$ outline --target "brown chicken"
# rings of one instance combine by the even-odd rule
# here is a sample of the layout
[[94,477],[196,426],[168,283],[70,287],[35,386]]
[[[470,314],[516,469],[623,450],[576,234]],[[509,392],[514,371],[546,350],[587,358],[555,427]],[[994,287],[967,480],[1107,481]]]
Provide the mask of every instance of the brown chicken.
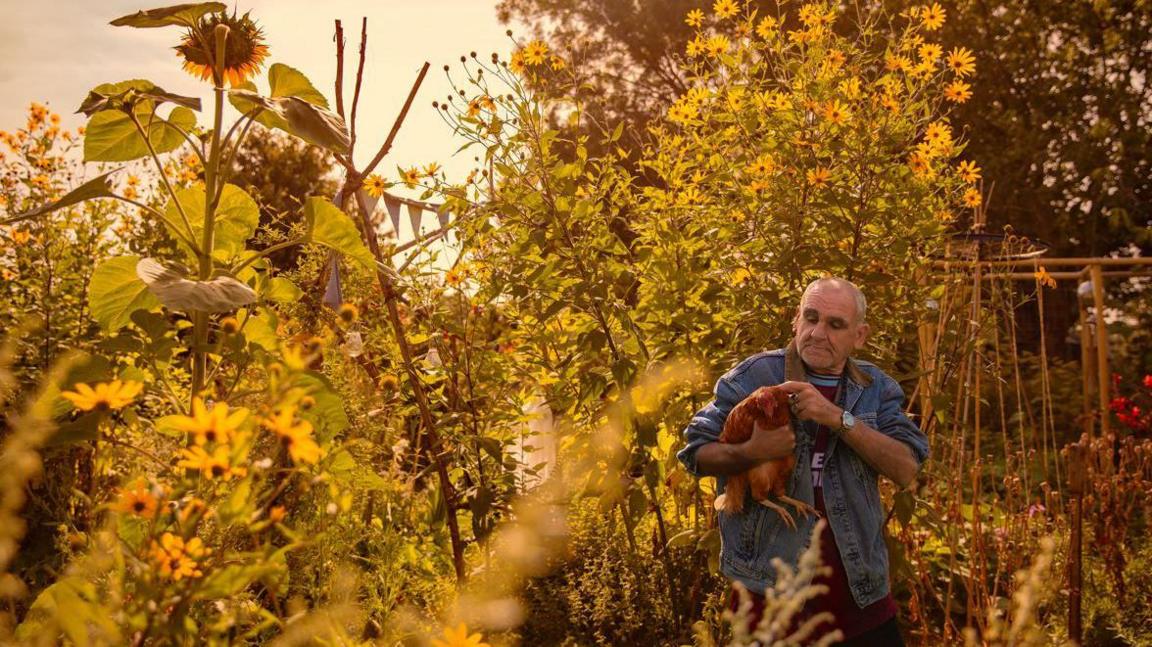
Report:
[[[715,508],[729,514],[735,514],[743,511],[747,491],[750,487],[753,500],[778,512],[786,524],[795,529],[796,525],[794,518],[784,507],[767,499],[770,493],[778,500],[793,505],[801,515],[818,514],[812,506],[804,502],[786,496],[786,488],[796,463],[794,454],[783,458],[767,461],[745,472],[728,477],[725,493],[715,499]],[[760,387],[733,408],[726,419],[719,441],[725,443],[741,443],[750,439],[756,422],[769,429],[790,424],[790,414],[788,394],[777,386]]]

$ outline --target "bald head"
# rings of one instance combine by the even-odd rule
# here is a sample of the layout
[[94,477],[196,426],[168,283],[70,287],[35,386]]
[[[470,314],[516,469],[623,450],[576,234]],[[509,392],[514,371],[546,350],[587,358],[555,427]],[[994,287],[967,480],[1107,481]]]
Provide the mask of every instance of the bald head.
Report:
[[866,319],[867,301],[861,290],[854,284],[847,280],[835,277],[827,277],[814,280],[806,287],[801,299],[802,304],[813,291],[838,291],[847,292],[851,297],[855,306],[855,312],[858,324],[864,323]]

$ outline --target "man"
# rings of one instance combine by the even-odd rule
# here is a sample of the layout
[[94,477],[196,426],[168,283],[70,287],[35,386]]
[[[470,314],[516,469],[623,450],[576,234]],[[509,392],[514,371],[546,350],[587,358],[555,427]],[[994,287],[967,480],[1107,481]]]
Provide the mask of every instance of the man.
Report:
[[[895,381],[871,363],[850,359],[851,354],[864,346],[868,333],[865,296],[849,281],[827,277],[811,283],[805,291],[793,323],[794,338],[786,349],[766,351],[747,358],[717,381],[714,401],[698,412],[684,432],[687,444],[677,456],[695,476],[717,476],[719,493],[728,475],[740,473],[760,463],[794,454],[797,461],[786,490],[791,497],[812,504],[829,521],[820,537],[822,561],[833,573],[820,581],[830,589],[810,603],[805,613],[832,612],[847,645],[902,645],[888,579],[888,555],[883,535],[884,513],[879,494],[877,474],[882,474],[902,488],[912,483],[929,450],[926,437],[902,411],[903,392]],[[771,560],[777,556],[793,567],[809,542],[815,519],[798,517],[795,531],[775,511],[749,501],[741,514],[719,513],[722,573],[754,593],[754,614],[763,608],[762,592],[776,580]],[[756,389],[764,385],[779,385],[790,394],[793,424],[773,429],[757,426],[750,440],[740,444],[717,443],[728,412]]]

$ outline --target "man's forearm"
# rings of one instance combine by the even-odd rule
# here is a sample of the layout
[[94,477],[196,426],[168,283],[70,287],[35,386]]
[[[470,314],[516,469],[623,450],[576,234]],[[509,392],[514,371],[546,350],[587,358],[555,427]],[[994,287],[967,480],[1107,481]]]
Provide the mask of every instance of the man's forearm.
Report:
[[746,471],[757,465],[759,461],[746,456],[740,444],[730,444],[718,442],[714,442],[702,446],[697,450],[696,459],[698,469],[701,474],[709,476],[728,476]]
[[912,483],[918,472],[919,466],[911,448],[900,441],[890,437],[858,421],[855,425],[840,437],[875,470],[890,479],[902,488]]

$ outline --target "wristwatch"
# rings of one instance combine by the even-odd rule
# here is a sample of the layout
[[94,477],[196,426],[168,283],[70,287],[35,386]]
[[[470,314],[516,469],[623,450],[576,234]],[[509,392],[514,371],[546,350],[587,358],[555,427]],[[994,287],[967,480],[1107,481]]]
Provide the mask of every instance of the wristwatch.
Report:
[[835,429],[835,433],[840,436],[842,436],[854,427],[856,421],[854,416],[848,410],[843,410],[839,427]]

